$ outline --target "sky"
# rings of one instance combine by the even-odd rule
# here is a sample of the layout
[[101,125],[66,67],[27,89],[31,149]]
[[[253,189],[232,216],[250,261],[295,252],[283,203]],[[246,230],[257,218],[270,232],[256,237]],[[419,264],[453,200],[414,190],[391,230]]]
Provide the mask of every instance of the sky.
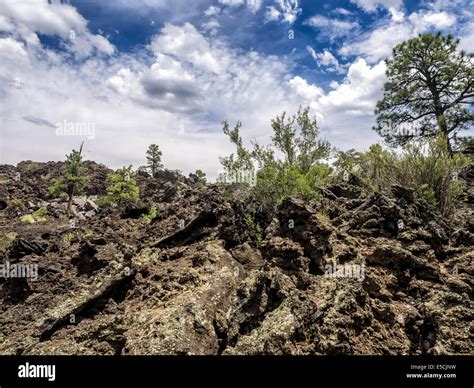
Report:
[[233,126],[239,119],[242,123],[241,133],[248,145],[252,139],[267,145],[272,136],[270,120],[282,112],[295,113],[299,106],[309,106],[321,129],[321,135],[339,149],[367,149],[370,144],[383,141],[372,129],[375,121],[374,108],[382,93],[386,68],[385,61],[396,44],[422,33],[435,32],[451,33],[460,38],[460,48],[471,52],[474,45],[474,0],[352,0],[348,1],[280,0],[89,0],[85,1],[25,0],[0,0],[0,163],[15,164],[23,160],[47,161],[64,159],[64,155],[84,141],[85,157],[115,168],[131,164],[135,167],[145,164],[145,153],[149,144],[156,143],[161,147],[165,167],[189,173],[201,168],[211,179],[220,171],[219,156],[229,155],[234,150],[222,131],[222,121],[226,119]]

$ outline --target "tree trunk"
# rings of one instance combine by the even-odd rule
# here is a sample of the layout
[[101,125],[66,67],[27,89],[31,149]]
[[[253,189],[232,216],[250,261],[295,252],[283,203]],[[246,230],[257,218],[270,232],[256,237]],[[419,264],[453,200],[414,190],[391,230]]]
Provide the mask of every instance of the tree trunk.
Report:
[[69,196],[67,208],[67,217],[69,218],[71,211],[72,206],[73,196],[71,193]]

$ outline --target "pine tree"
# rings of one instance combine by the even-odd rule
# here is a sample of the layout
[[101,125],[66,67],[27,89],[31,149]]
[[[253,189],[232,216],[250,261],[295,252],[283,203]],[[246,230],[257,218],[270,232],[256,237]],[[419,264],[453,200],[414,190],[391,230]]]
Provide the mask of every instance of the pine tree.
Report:
[[155,177],[158,171],[162,169],[163,167],[161,160],[162,153],[159,148],[159,146],[155,144],[151,144],[148,148],[147,153],[146,151],[147,157],[146,157],[148,164],[147,162],[147,167],[153,177]]
[[65,193],[68,197],[67,211],[67,215],[69,218],[71,210],[74,196],[82,192],[87,178],[84,172],[84,168],[82,158],[82,154],[83,142],[78,151],[73,149],[71,153],[66,156],[66,170],[63,174],[62,178],[53,184],[48,190],[51,195],[60,195]]
[[471,126],[474,120],[474,112],[467,107],[472,106],[474,94],[473,54],[458,51],[459,40],[455,40],[451,35],[443,36],[439,33],[435,35],[424,34],[397,45],[393,51],[393,58],[386,61],[388,81],[385,85],[383,99],[378,102],[376,110],[377,118],[377,125],[374,129],[391,145],[397,146],[406,144],[412,140],[431,138],[440,134],[445,136],[449,150],[452,150],[452,141],[458,132]]
[[132,166],[128,166],[117,170],[115,173],[108,174],[108,179],[111,183],[107,188],[107,195],[101,198],[100,203],[107,203],[114,202],[120,205],[127,201],[137,201],[139,198],[139,188],[134,178],[136,173],[132,171]]

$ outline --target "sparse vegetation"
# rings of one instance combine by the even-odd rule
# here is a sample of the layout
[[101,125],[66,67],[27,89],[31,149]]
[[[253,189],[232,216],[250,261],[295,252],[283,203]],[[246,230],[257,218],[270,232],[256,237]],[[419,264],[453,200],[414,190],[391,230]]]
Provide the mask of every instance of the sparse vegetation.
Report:
[[[237,123],[233,130],[229,129],[228,123],[224,121],[224,132],[236,147],[236,154],[219,158],[228,175],[240,170],[255,171],[256,177],[255,186],[251,188],[251,193],[266,209],[271,210],[287,196],[297,194],[306,199],[313,199],[319,197],[319,188],[323,187],[329,179],[332,169],[325,160],[329,158],[331,151],[330,145],[327,141],[319,139],[319,130],[315,117],[310,117],[309,108],[301,108],[296,114],[289,117],[284,113],[272,120],[273,135],[271,146],[264,147],[255,142],[252,143],[253,149],[247,150],[240,135],[241,122]],[[276,153],[283,154],[281,158],[276,157]]]
[[16,233],[12,232],[7,232],[9,233],[1,234],[0,237],[0,252],[5,252],[9,245],[16,239],[17,235]]
[[134,178],[136,174],[132,169],[132,166],[128,166],[117,170],[115,173],[109,173],[108,178],[110,184],[107,188],[107,195],[103,196],[99,201],[101,204],[110,203],[116,203],[120,205],[127,201],[135,201],[139,200],[139,188]]
[[207,181],[206,176],[206,174],[201,170],[199,169],[195,171],[195,175],[198,177],[198,181],[201,185],[205,185]]
[[70,232],[66,232],[63,237],[63,239],[66,243],[70,244],[75,238],[75,237],[74,233]]
[[78,151],[74,150],[68,155],[66,155],[66,170],[63,174],[62,178],[54,183],[48,190],[50,195],[54,196],[58,196],[65,193],[68,197],[67,214],[68,218],[71,212],[73,197],[79,194],[83,191],[87,178],[84,172],[82,153],[83,144],[82,143]]
[[158,215],[158,211],[155,205],[151,206],[148,212],[148,214],[144,214],[140,217],[147,223],[149,223],[153,221]]
[[15,198],[16,199],[11,199],[9,202],[9,206],[14,207],[21,209],[26,209],[26,204],[24,200],[23,199]]
[[20,218],[21,222],[28,224],[32,224],[36,222],[36,221],[33,216],[34,215],[28,214],[30,215],[25,215]]
[[161,160],[162,153],[159,148],[160,147],[156,144],[151,144],[148,148],[146,155],[147,163],[146,167],[147,167],[149,173],[154,177],[156,176],[157,172],[161,170],[163,167]]
[[20,221],[28,224],[31,224],[39,222],[46,222],[49,220],[49,216],[48,212],[46,208],[40,208],[32,213],[32,214],[25,215],[21,217]]
[[416,194],[431,204],[438,206],[444,215],[448,215],[453,212],[455,203],[460,200],[464,189],[464,181],[458,176],[466,166],[472,163],[472,159],[459,153],[453,155],[447,145],[443,134],[438,137],[424,141],[419,141],[405,146],[401,153],[385,149],[379,145],[372,145],[368,151],[359,153],[352,152],[348,153],[340,153],[335,163],[337,174],[346,173],[357,178],[369,191],[389,191],[391,184],[397,184],[415,189]]
[[49,217],[47,209],[43,207],[33,212],[33,214],[32,214],[36,222],[47,222]]
[[257,247],[260,247],[263,237],[262,238],[262,233],[260,225],[259,225],[251,214],[246,214],[245,216],[245,220],[247,228],[248,228],[249,234],[252,239]]

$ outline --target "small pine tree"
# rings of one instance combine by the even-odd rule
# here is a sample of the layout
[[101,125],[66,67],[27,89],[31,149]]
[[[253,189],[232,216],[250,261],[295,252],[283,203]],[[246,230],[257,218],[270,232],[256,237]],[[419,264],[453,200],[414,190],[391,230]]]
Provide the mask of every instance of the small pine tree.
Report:
[[155,177],[158,171],[162,169],[163,167],[161,160],[162,153],[159,148],[159,146],[155,144],[151,144],[148,148],[147,153],[146,151],[147,157],[146,155],[147,163],[147,167],[152,176]]
[[206,174],[201,170],[199,169],[195,171],[195,174],[198,178],[198,182],[203,185],[205,185],[207,181],[206,178]]
[[73,149],[71,153],[66,156],[66,170],[63,174],[62,178],[54,183],[48,190],[50,195],[57,196],[61,195],[65,193],[68,197],[67,214],[68,218],[71,212],[73,197],[83,191],[87,178],[84,174],[84,168],[82,158],[82,154],[83,142],[80,147],[79,151]]
[[139,188],[134,178],[133,177],[137,174],[132,171],[132,165],[119,169],[114,173],[108,174],[108,180],[112,183],[107,188],[107,192],[108,194],[101,198],[100,203],[109,203],[111,202],[121,204],[126,201],[137,201],[139,198]]

